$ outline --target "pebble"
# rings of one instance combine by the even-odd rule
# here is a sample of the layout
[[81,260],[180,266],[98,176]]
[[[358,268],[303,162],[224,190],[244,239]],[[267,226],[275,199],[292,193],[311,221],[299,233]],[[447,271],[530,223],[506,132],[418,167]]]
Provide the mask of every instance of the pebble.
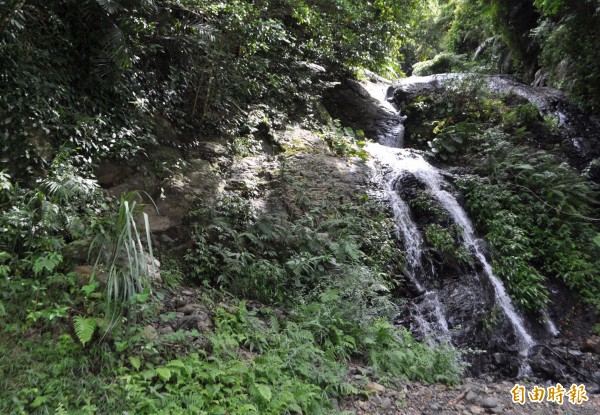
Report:
[[381,400],[381,404],[379,404],[383,407],[392,407],[392,401],[391,399],[386,397]]
[[481,408],[473,405],[474,406],[470,406],[469,409],[470,410],[472,414],[477,415],[481,414],[485,411]]
[[151,325],[146,325],[143,329],[144,336],[149,340],[156,340],[158,337],[157,330]]

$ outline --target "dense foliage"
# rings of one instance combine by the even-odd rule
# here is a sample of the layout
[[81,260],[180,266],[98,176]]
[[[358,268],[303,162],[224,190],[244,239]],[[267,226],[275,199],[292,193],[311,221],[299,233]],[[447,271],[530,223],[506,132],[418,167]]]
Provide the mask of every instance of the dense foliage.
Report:
[[[160,337],[143,325],[176,317],[160,313],[165,294],[147,280],[154,264],[147,223],[138,212],[136,194],[117,200],[106,198],[94,180],[93,167],[99,160],[140,158],[160,144],[186,151],[202,136],[216,135],[230,141],[230,147],[239,157],[257,151],[252,134],[264,119],[281,128],[288,118],[310,116],[324,81],[353,73],[355,65],[394,75],[401,72],[401,54],[415,45],[407,39],[424,8],[420,2],[379,0],[373,2],[280,0],[272,2],[233,0],[214,2],[199,0],[94,0],[12,1],[0,4],[0,135],[3,155],[0,167],[0,312],[2,345],[0,411],[12,413],[241,413],[330,413],[332,397],[360,393],[369,379],[389,383],[403,378],[456,383],[463,368],[453,347],[434,348],[417,343],[409,333],[388,323],[395,306],[387,296],[389,281],[384,278],[394,245],[385,232],[383,213],[361,203],[329,209],[311,208],[290,222],[244,220],[244,202],[225,198],[217,211],[192,213],[195,245],[184,268],[172,259],[162,271],[165,285],[181,283],[184,270],[197,281],[286,309],[286,318],[277,317],[263,305],[259,313],[212,290],[204,299],[215,327],[207,333],[182,329]],[[359,135],[333,123],[319,129],[336,154],[364,156]],[[367,371],[360,381],[347,382],[350,361],[361,361]],[[297,303],[283,301],[298,293]],[[85,262],[94,266],[73,267]]]
[[428,55],[419,59],[431,59],[435,53],[444,52],[454,54],[454,62],[440,68],[428,68],[428,73],[439,73],[445,71],[459,71],[467,69],[497,73],[514,73],[529,83],[534,81],[563,89],[571,93],[583,108],[597,112],[600,107],[600,70],[599,66],[600,24],[600,3],[596,0],[573,1],[569,0],[451,0],[436,2],[437,6],[432,9],[429,27],[431,49]]
[[[548,71],[549,81],[574,93],[591,108],[598,109],[597,27],[599,2],[557,0],[522,2],[463,0],[421,2],[414,0],[224,0],[7,0],[0,7],[0,350],[0,413],[266,413],[332,413],[332,399],[362,393],[367,383],[374,380],[390,385],[406,379],[456,384],[464,368],[458,351],[444,343],[433,347],[415,341],[410,333],[389,323],[398,306],[391,293],[403,259],[390,235],[391,221],[382,207],[364,195],[344,203],[318,204],[286,177],[285,155],[279,157],[282,186],[289,187],[294,199],[287,216],[253,217],[248,201],[226,193],[215,207],[194,209],[186,219],[193,243],[184,260],[163,258],[163,286],[149,282],[155,265],[147,218],[140,214],[138,193],[110,199],[100,190],[92,169],[100,160],[141,158],[158,145],[176,147],[182,155],[207,136],[226,141],[235,157],[261,153],[262,146],[255,136],[263,126],[284,128],[291,119],[304,119],[337,156],[366,158],[364,135],[330,119],[317,103],[322,88],[362,67],[390,76],[400,76],[410,63],[444,52],[415,72],[424,73],[474,68],[494,72],[497,62],[514,62],[499,69],[528,73],[539,65]],[[558,278],[598,305],[599,239],[596,226],[589,220],[595,206],[596,191],[548,149],[535,150],[533,128],[552,134],[553,123],[525,104],[497,101],[478,91],[420,100],[407,110],[430,123],[411,138],[443,161],[453,161],[461,149],[474,171],[457,182],[468,207],[491,246],[495,268],[522,309],[543,308],[549,299],[545,279]],[[154,328],[178,318],[177,312],[164,310],[169,288],[185,281],[205,287],[194,291],[214,326],[204,331],[184,327],[158,334]],[[425,240],[443,260],[469,264],[471,257],[457,242],[460,231],[440,218],[425,229]],[[513,4],[526,2],[535,19],[517,27],[503,21]],[[420,209],[434,209],[425,200]]]
[[3,143],[2,168],[8,168],[14,178],[23,179],[36,168],[48,163],[58,148],[76,149],[80,163],[104,157],[128,157],[146,151],[149,145],[158,142],[181,146],[193,144],[199,134],[213,133],[215,129],[236,135],[244,130],[246,109],[253,104],[266,105],[272,113],[298,114],[306,110],[321,85],[315,78],[325,66],[331,75],[348,72],[354,64],[391,72],[398,69],[401,47],[422,8],[419,2],[380,0],[374,2],[281,0],[273,2],[230,0],[226,2],[149,0],[21,1],[5,1],[0,7],[0,111],[3,115],[0,130]]

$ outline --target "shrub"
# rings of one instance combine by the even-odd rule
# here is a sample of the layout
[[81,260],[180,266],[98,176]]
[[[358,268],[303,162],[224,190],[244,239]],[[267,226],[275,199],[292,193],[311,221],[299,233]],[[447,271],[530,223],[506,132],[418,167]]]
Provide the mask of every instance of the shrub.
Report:
[[463,60],[463,56],[448,52],[442,52],[430,60],[428,60],[416,63],[413,67],[412,75],[422,76],[452,72],[458,72],[464,70],[465,66],[465,62]]

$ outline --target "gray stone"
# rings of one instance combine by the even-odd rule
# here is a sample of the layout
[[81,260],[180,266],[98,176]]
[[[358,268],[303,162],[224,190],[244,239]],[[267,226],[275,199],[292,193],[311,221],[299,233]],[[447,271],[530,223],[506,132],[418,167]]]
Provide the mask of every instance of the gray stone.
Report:
[[384,397],[383,399],[382,397],[381,404],[379,404],[383,407],[389,408],[393,406],[392,400],[390,398],[386,397]]
[[197,324],[196,327],[201,331],[207,331],[214,326],[211,318],[206,314],[202,314],[198,316],[200,317],[200,319]]
[[500,401],[496,398],[491,397],[487,397],[482,400],[481,405],[482,406],[485,408],[492,408],[496,407],[500,405]]
[[146,260],[147,265],[148,263],[148,276],[151,281],[154,281],[159,283],[163,281],[162,280],[160,272],[160,267],[161,265],[159,260],[155,258],[151,258],[149,254],[145,254]]
[[585,340],[582,345],[581,350],[587,352],[592,352],[600,354],[600,336],[595,336],[595,335]]
[[366,387],[367,392],[369,392],[380,393],[385,392],[386,388],[382,385],[379,384],[375,382],[370,382]]
[[180,226],[192,203],[196,200],[201,200],[203,205],[208,207],[215,203],[223,189],[223,183],[219,175],[208,161],[200,159],[191,160],[185,168],[171,173],[161,183],[156,185],[156,191],[150,193],[153,198],[153,202],[146,202],[142,209],[149,217],[150,228],[152,232],[161,233]]
[[188,330],[194,328],[202,321],[201,317],[200,317],[196,315],[186,315],[186,316],[179,318],[177,322],[176,327],[177,330],[186,329]]
[[144,336],[149,340],[154,340],[158,339],[158,334],[156,328],[155,328],[151,325],[146,325],[143,329]]
[[231,154],[225,145],[215,142],[201,142],[197,144],[196,153],[203,158],[210,160],[218,160],[224,158],[230,158]]
[[194,305],[190,304],[187,304],[179,308],[178,309],[177,311],[182,313],[185,315],[191,315],[195,310],[195,309]]
[[162,234],[161,236],[160,234],[160,240],[165,243],[167,244],[171,244],[175,243],[175,239],[174,241],[170,236],[166,234]]
[[476,393],[471,390],[469,390],[466,395],[464,399],[468,402],[474,402],[476,401],[478,397]]
[[123,195],[125,195],[135,191],[139,191],[139,198],[135,201],[151,205],[152,207],[152,202],[149,198],[155,199],[160,195],[159,186],[159,181],[154,174],[144,174],[139,172],[129,176],[117,185],[108,189],[108,193],[118,199]]
[[171,334],[175,332],[171,326],[164,326],[166,327],[161,327],[158,331],[159,333],[164,335],[165,334]]
[[481,414],[485,411],[481,408],[473,405],[474,406],[470,406],[469,409],[472,414],[477,415]]

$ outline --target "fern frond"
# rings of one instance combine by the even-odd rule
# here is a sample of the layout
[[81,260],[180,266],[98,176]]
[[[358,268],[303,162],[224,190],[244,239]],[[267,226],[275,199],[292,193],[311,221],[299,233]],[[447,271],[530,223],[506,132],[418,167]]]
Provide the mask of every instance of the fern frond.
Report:
[[94,333],[97,326],[97,321],[94,317],[86,318],[79,316],[75,316],[73,322],[74,329],[77,336],[79,340],[82,344],[84,346],[90,341]]

